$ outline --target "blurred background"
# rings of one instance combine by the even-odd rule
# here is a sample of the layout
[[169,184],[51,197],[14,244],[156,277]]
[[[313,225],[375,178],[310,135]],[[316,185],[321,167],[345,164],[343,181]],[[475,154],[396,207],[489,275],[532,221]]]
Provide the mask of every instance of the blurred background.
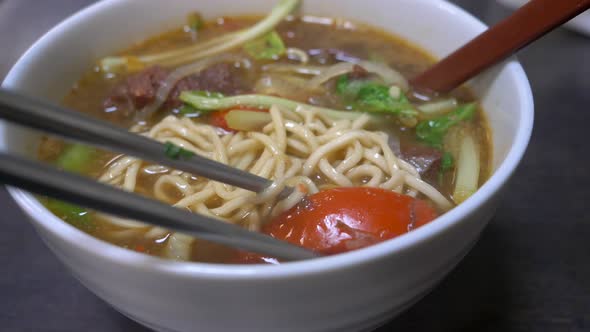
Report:
[[[494,218],[471,253],[434,291],[405,313],[377,331],[590,331],[590,214],[586,209],[590,195],[590,159],[588,138],[590,119],[590,39],[581,33],[588,26],[588,22],[579,22],[574,28],[577,32],[566,29],[556,30],[518,55],[532,83],[536,107],[535,129],[529,150]],[[118,313],[88,291],[73,278],[44,245],[2,188],[0,192],[0,221],[3,227],[0,237],[0,331],[85,331],[138,332],[147,330]],[[0,0],[0,80],[21,54],[40,36],[58,22],[94,1],[88,0]],[[488,24],[493,24],[510,13],[508,7],[491,0],[452,0]],[[500,0],[507,5],[519,0]]]

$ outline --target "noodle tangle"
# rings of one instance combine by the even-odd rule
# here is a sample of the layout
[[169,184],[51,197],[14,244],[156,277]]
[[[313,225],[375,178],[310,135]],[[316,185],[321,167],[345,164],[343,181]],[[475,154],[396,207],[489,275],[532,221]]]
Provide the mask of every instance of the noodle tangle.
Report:
[[[442,210],[448,210],[452,205],[440,192],[422,180],[414,167],[396,156],[388,144],[387,133],[367,130],[368,116],[364,115],[355,120],[334,120],[313,110],[301,108],[287,110],[274,106],[269,110],[272,120],[259,132],[222,132],[210,125],[196,122],[188,118],[167,117],[141,134],[161,142],[170,142],[194,153],[232,166],[274,181],[270,188],[259,194],[161,166],[151,164],[129,156],[119,156],[109,164],[99,180],[131,192],[136,191],[139,177],[146,177],[153,183],[150,194],[158,199],[184,209],[210,216],[257,231],[270,218],[293,207],[307,194],[313,194],[323,189],[336,187],[365,186],[378,187],[414,196],[422,195],[432,200]],[[177,259],[189,259],[192,240],[188,237],[169,233],[165,255]],[[144,237],[165,234],[161,229],[136,222],[104,216],[106,220],[124,229],[135,228],[145,232]],[[296,188],[290,196],[282,200],[277,199],[285,185]]]

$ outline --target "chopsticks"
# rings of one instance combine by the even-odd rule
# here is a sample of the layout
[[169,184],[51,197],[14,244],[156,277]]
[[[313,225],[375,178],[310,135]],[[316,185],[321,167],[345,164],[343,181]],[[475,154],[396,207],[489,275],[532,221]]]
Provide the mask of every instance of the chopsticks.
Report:
[[167,205],[163,203],[115,188],[78,175],[56,169],[30,160],[0,152],[0,181],[5,184],[22,188],[28,191],[66,201],[126,218],[141,220],[155,225],[192,235],[210,241],[289,260],[296,260],[314,258],[316,254],[306,249],[283,242],[261,233],[249,231],[241,227],[212,218]]
[[[249,231],[235,225],[167,205],[160,202],[118,189],[75,174],[63,171],[20,157],[0,152],[0,181],[5,184],[22,188],[31,192],[66,201],[126,218],[135,219],[166,228],[196,236],[202,239],[250,251],[290,260],[310,259],[319,255],[306,249],[280,241],[263,234]],[[259,191],[267,187],[271,181],[254,175],[196,155],[186,159],[170,159],[165,156],[166,145],[160,143],[87,117],[79,113],[63,109],[57,106],[35,100],[0,88],[0,118],[25,126],[111,150],[135,156],[140,158],[250,190]]]
[[[161,165],[184,171],[255,192],[260,192],[271,185],[271,181],[253,174],[195,154],[177,159],[166,156],[166,145],[143,136],[135,134],[87,116],[81,113],[68,110],[58,106],[2,89],[0,89],[0,118],[31,128],[112,151],[129,155]],[[285,197],[291,192],[293,188],[285,188],[280,197]]]

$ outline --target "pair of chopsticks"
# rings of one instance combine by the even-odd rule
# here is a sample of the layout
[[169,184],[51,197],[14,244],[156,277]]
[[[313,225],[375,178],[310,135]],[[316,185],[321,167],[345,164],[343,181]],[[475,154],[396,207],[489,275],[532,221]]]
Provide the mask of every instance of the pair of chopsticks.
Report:
[[[123,217],[137,220],[192,235],[202,239],[245,250],[290,260],[298,260],[311,258],[319,256],[306,249],[209,217],[183,210],[70,173],[53,168],[31,160],[0,152],[0,182],[32,192]],[[14,123],[68,139],[92,145],[100,148],[134,156],[152,162],[259,193],[270,185],[270,181],[258,176],[197,155],[186,156],[180,159],[169,158],[166,154],[166,145],[75,112],[0,88],[0,118]],[[293,189],[287,188],[282,195],[288,194]]]

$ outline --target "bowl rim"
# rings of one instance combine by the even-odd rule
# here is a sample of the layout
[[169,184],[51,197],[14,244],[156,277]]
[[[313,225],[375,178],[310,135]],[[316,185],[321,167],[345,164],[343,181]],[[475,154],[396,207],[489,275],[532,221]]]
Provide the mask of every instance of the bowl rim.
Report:
[[[517,91],[521,112],[514,143],[497,169],[483,185],[467,200],[433,222],[395,238],[366,248],[342,254],[304,261],[285,263],[277,266],[256,264],[252,265],[220,264],[176,261],[150,256],[116,246],[87,234],[64,222],[50,212],[31,193],[8,186],[8,192],[36,227],[41,227],[47,232],[90,256],[103,260],[122,268],[132,268],[149,271],[153,273],[173,275],[180,278],[213,278],[217,280],[229,280],[291,278],[331,271],[338,271],[377,260],[386,256],[402,252],[440,235],[460,223],[499,191],[512,175],[526,151],[532,132],[534,117],[534,104],[531,88],[527,77],[522,67],[514,57],[503,65],[510,71],[517,83]],[[91,5],[75,13],[61,22],[46,33],[25,52],[11,69],[2,85],[8,85],[17,80],[21,71],[31,59],[39,56],[36,49],[42,49],[63,33],[69,30],[69,26],[87,17],[106,10],[121,0],[104,0]],[[479,29],[483,31],[487,26],[477,18],[456,5],[444,0],[413,0],[439,5],[443,10],[461,18],[462,22],[471,29]]]

